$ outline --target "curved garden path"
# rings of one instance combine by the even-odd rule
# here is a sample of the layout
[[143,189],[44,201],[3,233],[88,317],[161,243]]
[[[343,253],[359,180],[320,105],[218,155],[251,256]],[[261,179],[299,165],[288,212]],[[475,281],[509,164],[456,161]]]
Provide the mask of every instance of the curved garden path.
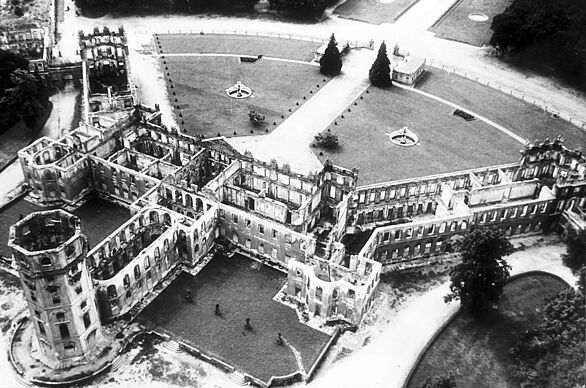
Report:
[[[419,296],[412,298],[405,307],[377,338],[353,355],[334,364],[313,382],[308,386],[318,388],[325,387],[386,387],[402,387],[410,371],[428,342],[450,317],[458,311],[459,303],[444,304],[443,298],[449,291],[449,283],[447,282]],[[553,273],[573,285],[576,281],[570,270],[561,263],[561,254],[565,252],[565,245],[559,244],[531,248],[513,253],[506,259],[512,268],[511,275],[536,270]]]

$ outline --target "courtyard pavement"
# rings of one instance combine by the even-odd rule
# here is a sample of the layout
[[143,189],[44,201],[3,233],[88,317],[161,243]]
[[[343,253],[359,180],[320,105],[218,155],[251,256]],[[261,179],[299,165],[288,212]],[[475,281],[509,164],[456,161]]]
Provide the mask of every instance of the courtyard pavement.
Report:
[[[176,340],[181,340],[236,367],[238,371],[248,373],[267,382],[271,376],[288,375],[300,369],[308,371],[331,336],[299,322],[295,310],[274,300],[274,296],[281,288],[286,279],[285,274],[238,254],[231,258],[218,254],[196,276],[183,272],[149,305],[140,313],[139,318],[148,328],[153,325],[166,331]],[[290,346],[281,345],[277,341],[279,332]],[[189,289],[194,298],[189,304],[184,297]],[[250,318],[251,330],[244,328],[246,318]],[[220,305],[220,314],[215,313],[215,304]],[[299,361],[294,354],[298,351],[300,356]]]

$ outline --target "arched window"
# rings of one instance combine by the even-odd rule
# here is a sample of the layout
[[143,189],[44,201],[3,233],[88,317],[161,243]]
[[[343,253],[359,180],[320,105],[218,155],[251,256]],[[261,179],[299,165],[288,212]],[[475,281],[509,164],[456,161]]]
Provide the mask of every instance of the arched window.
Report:
[[107,292],[108,298],[115,298],[117,297],[117,293],[116,286],[114,285],[110,285],[109,287],[108,285]]
[[186,194],[185,201],[186,199],[186,207],[191,208],[193,207],[193,200],[191,196]]
[[155,261],[159,259],[160,257],[160,252],[159,247],[156,247],[154,253],[154,255]]
[[150,257],[148,256],[147,255],[144,261],[144,265],[145,269],[151,268],[150,267],[151,263],[150,262]]
[[61,321],[65,320],[65,313],[63,312],[57,312],[55,316],[57,321]]
[[40,261],[42,266],[51,266],[52,264],[52,262],[50,258],[48,257],[44,257],[40,259],[42,260]]
[[91,321],[90,318],[89,313],[85,313],[83,316],[83,320],[85,328],[87,329],[91,325]]
[[150,221],[156,223],[158,223],[159,217],[158,213],[154,211],[152,211],[149,215]]
[[126,274],[123,279],[124,288],[126,289],[130,287],[130,278],[128,274]]
[[70,338],[70,333],[67,324],[60,324],[59,326],[59,330],[61,338],[64,339]]
[[164,242],[164,251],[167,252],[168,252],[169,248],[169,243],[167,239],[165,239]]

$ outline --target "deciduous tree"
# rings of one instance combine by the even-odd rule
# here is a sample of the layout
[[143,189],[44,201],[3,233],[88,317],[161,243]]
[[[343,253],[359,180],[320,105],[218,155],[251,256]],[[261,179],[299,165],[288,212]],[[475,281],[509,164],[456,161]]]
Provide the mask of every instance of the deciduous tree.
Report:
[[450,273],[451,281],[450,289],[451,293],[444,297],[446,303],[459,299],[462,307],[478,317],[495,307],[503,291],[503,287],[510,275],[510,267],[503,257],[507,255],[513,251],[513,247],[502,232],[496,229],[491,228],[487,229],[475,229],[467,233],[457,246],[461,256],[462,262],[454,267]]
[[543,323],[535,329],[529,331],[522,334],[510,351],[515,361],[511,369],[522,380],[522,386],[541,387],[574,387],[583,386],[584,382],[586,355],[586,336],[584,328],[586,327],[586,313],[584,293],[584,271],[582,269],[577,290],[572,289],[564,290],[549,302],[543,313]]
[[568,232],[567,243],[567,248],[566,253],[562,255],[562,259],[563,263],[575,273],[581,268],[586,265],[586,231],[576,232],[572,229]]
[[448,373],[433,377],[428,377],[422,385],[421,388],[456,388],[456,382],[455,375],[452,371]]

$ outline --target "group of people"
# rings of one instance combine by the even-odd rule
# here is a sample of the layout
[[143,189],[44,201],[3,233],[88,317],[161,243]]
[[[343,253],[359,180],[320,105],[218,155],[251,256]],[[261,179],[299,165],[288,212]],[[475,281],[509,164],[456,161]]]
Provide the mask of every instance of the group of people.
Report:
[[[189,304],[193,302],[193,298],[192,291],[188,289],[185,296],[186,300]],[[247,331],[251,331],[253,330],[252,326],[250,322],[250,318],[246,317],[245,322],[244,329]],[[220,304],[216,304],[214,314],[221,317],[222,316],[222,312],[220,308]],[[281,332],[278,332],[278,336],[277,341],[280,345],[284,345],[284,340],[282,336]],[[244,332],[242,334],[246,335]]]

